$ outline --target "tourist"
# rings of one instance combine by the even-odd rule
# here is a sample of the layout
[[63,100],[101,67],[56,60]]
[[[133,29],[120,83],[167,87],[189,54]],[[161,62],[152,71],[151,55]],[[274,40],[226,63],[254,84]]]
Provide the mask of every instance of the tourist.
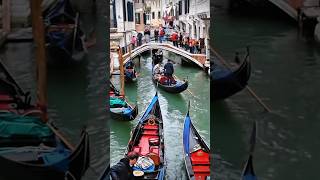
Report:
[[178,34],[175,32],[173,32],[171,36],[171,40],[172,40],[174,46],[178,47],[178,43],[177,42],[178,38]]
[[158,41],[159,32],[157,28],[155,28],[154,32],[155,42],[159,42]]
[[183,36],[181,32],[180,31],[179,37],[179,41],[180,47],[183,47]]
[[134,36],[133,35],[131,39],[132,49],[135,49],[137,41],[137,38]]
[[160,39],[160,42],[161,44],[165,35],[164,29],[162,28],[161,28],[159,33],[160,37],[159,41]]
[[161,62],[159,60],[156,65],[155,65],[153,69],[153,73],[154,75],[159,74],[163,73],[162,72],[161,66]]
[[141,46],[142,44],[142,37],[143,37],[142,33],[139,32],[137,36],[138,38],[138,46]]
[[139,157],[139,155],[137,152],[131,151],[133,152],[129,152],[127,156],[119,161],[116,165],[112,166],[110,170],[110,173],[112,180],[130,180],[134,178],[133,173],[132,167],[137,161]]
[[150,42],[150,32],[149,28],[146,28],[144,32],[145,41],[146,43]]

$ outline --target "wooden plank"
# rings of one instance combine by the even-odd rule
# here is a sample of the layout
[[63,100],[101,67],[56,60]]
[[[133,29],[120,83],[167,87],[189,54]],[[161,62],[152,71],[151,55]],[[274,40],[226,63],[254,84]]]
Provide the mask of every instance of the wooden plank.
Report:
[[122,54],[122,49],[123,48],[119,47],[119,61],[120,75],[121,87],[120,91],[120,95],[125,96],[124,87],[125,89],[124,84],[125,86],[124,81],[124,71],[123,62],[124,60]]
[[33,33],[36,50],[35,54],[37,67],[37,86],[38,94],[37,92],[38,99],[38,103],[40,107],[43,112],[42,120],[46,123],[48,119],[47,114],[47,85],[46,58],[45,49],[44,28],[42,14],[41,8],[41,4],[42,0],[30,0],[30,4],[31,10]]
[[3,0],[2,3],[2,9],[3,7],[2,13],[3,29],[5,33],[9,33],[11,30],[11,17],[10,4],[10,0]]

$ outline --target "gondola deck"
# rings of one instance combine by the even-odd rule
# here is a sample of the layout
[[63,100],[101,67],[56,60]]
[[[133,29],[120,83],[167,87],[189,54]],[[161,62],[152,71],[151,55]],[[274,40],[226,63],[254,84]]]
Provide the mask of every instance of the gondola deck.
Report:
[[[0,179],[21,179],[22,175],[26,179],[41,180],[45,179],[50,180],[61,180],[72,176],[76,179],[80,179],[87,169],[89,165],[89,142],[88,133],[83,129],[79,145],[74,149],[69,148],[64,142],[56,133],[59,130],[51,124],[43,123],[40,118],[42,114],[39,107],[30,104],[29,93],[25,93],[13,79],[3,64],[0,61],[0,73],[6,77],[0,77],[0,122],[2,127],[0,131],[0,168],[1,170]],[[3,88],[5,87],[12,87],[10,88]]]
[[132,135],[129,142],[127,149],[127,153],[133,151],[137,152],[141,156],[146,156],[152,159],[154,163],[155,169],[151,171],[145,172],[143,177],[137,178],[135,179],[154,179],[163,180],[165,176],[165,169],[166,165],[164,159],[164,143],[163,128],[162,117],[157,95],[155,95],[147,109],[144,114],[139,121],[138,125],[136,127],[132,132]]
[[184,156],[186,168],[188,175],[188,179],[195,180],[206,180],[208,176],[209,178],[210,176],[210,150],[197,131],[193,125],[190,118],[189,113],[189,109],[188,112],[186,116],[184,124],[183,137]]

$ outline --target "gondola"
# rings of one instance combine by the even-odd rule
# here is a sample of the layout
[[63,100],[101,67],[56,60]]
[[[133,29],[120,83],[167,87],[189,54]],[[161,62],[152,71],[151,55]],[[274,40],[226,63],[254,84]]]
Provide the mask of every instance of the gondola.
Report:
[[245,88],[247,84],[250,77],[251,71],[251,64],[249,58],[249,49],[244,60],[240,66],[234,71],[231,70],[225,67],[217,61],[213,61],[211,64],[212,66],[210,75],[211,81],[210,85],[212,90],[212,93],[211,100],[215,101],[220,100],[222,100],[231,96],[235,94]]
[[129,152],[134,151],[138,153],[141,158],[148,158],[152,160],[153,164],[152,168],[146,170],[142,170],[137,167],[133,167],[134,171],[137,170],[145,171],[143,177],[138,177],[135,179],[150,179],[163,180],[165,177],[165,173],[166,165],[164,153],[164,144],[163,125],[163,121],[157,92],[148,106],[142,117],[140,119],[135,129],[131,132],[131,136],[126,150],[126,154]]
[[46,40],[48,48],[48,52],[54,61],[60,60],[68,63],[81,60],[86,55],[86,49],[84,43],[84,35],[83,31],[79,28],[79,13],[76,13],[68,0],[58,0],[49,10],[44,13],[45,20]]
[[[82,130],[80,143],[75,149],[71,149],[56,133],[60,131],[51,123],[43,123],[40,117],[42,113],[37,106],[21,101],[26,105],[22,106],[17,105],[22,102],[16,102],[17,97],[22,99],[20,95],[26,95],[14,80],[2,64],[0,70],[2,76],[0,81],[1,93],[0,100],[1,104],[0,109],[0,126],[2,127],[0,131],[0,179],[7,179],[18,180],[22,177],[26,179],[38,180],[49,179],[47,180],[81,179],[89,166],[89,140],[88,133],[84,130]],[[11,108],[7,108],[8,104],[17,104]],[[3,87],[10,87],[5,92]],[[7,103],[9,98],[11,103]]]
[[253,156],[250,154],[246,163],[242,176],[241,180],[257,180],[257,178],[254,171],[253,166]]
[[186,115],[184,123],[183,136],[183,142],[184,154],[185,166],[187,171],[188,179],[193,180],[206,180],[208,176],[209,178],[210,176],[210,157],[209,159],[210,150],[193,125],[191,121],[191,119],[189,115],[189,108],[188,106],[188,111]]
[[167,92],[172,93],[180,93],[184,91],[188,88],[188,81],[186,80],[180,80],[173,77],[172,76],[171,83],[169,84],[165,82],[169,79],[167,77],[161,74],[153,74],[153,75],[152,79],[155,84],[160,88]]
[[126,100],[124,96],[120,95],[119,91],[115,88],[113,84],[110,81],[110,89],[109,93],[110,101],[110,109],[111,117],[114,119],[124,121],[129,121],[134,120],[138,113],[138,107],[137,105],[135,106],[130,105]]
[[253,153],[255,148],[256,138],[256,123],[254,120],[252,132],[250,140],[251,147],[250,148],[250,153],[248,158],[246,162],[241,176],[241,180],[257,180],[257,177],[254,171],[253,164]]
[[128,82],[136,82],[137,78],[137,74],[135,70],[135,66],[133,62],[131,61],[133,60],[129,60],[126,64],[125,62],[124,69],[125,81]]

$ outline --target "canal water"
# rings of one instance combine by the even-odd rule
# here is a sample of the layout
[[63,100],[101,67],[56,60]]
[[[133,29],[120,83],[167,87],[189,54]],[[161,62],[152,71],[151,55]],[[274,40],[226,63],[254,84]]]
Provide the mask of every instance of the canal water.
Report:
[[[182,137],[184,120],[187,110],[188,100],[191,104],[190,111],[190,115],[195,126],[206,142],[210,145],[210,118],[209,109],[210,105],[209,98],[210,93],[209,88],[209,78],[202,70],[194,66],[181,65],[181,58],[175,55],[170,53],[164,55],[176,60],[175,69],[175,75],[181,79],[188,77],[189,85],[188,89],[190,90],[193,95],[186,91],[179,94],[171,94],[159,89],[158,92],[161,110],[164,121],[165,157],[167,164],[167,168],[166,175],[167,179],[174,180],[186,179],[184,167]],[[135,84],[126,84],[125,89],[126,95],[131,103],[137,102],[139,109],[139,116],[134,120],[130,122],[126,122],[112,121],[110,128],[110,149],[111,165],[115,164],[120,159],[123,157],[130,136],[130,132],[136,125],[140,116],[142,115],[156,92],[156,87],[153,83],[151,73],[152,68],[151,61],[151,55],[141,56],[140,64],[138,58],[135,61],[139,75],[138,80]],[[119,85],[118,81],[119,77],[115,77],[111,80],[117,85]]]
[[311,41],[299,37],[296,25],[285,18],[278,18],[247,13],[247,15],[231,15],[222,7],[218,7],[214,13],[214,27],[211,33],[215,49],[219,51],[221,55],[232,63],[235,51],[239,51],[244,57],[245,53],[245,46],[250,45],[251,49],[252,74],[249,85],[263,101],[273,110],[268,114],[245,90],[224,101],[212,104],[214,120],[211,141],[214,145],[214,177],[218,180],[238,180],[249,152],[249,139],[253,121],[257,121],[258,133],[256,148],[254,155],[254,164],[256,173],[260,179],[273,180],[282,180],[287,179],[294,180],[319,178],[318,169],[320,143],[319,139],[320,119],[319,107],[320,103],[319,95],[320,87],[320,46]]
[[[89,134],[90,142],[91,164],[85,175],[84,180],[97,179],[100,175],[102,171],[108,163],[108,145],[107,122],[108,119],[106,111],[106,67],[105,58],[100,58],[102,57],[95,48],[91,48],[85,59],[78,63],[67,66],[54,64],[48,65],[48,111],[49,119],[55,122],[55,124],[70,142],[75,145],[79,142],[81,129],[86,126]],[[36,100],[36,70],[33,52],[33,47],[32,43],[7,43],[1,51],[0,55],[2,60],[12,74],[23,89],[31,92],[34,103]]]

